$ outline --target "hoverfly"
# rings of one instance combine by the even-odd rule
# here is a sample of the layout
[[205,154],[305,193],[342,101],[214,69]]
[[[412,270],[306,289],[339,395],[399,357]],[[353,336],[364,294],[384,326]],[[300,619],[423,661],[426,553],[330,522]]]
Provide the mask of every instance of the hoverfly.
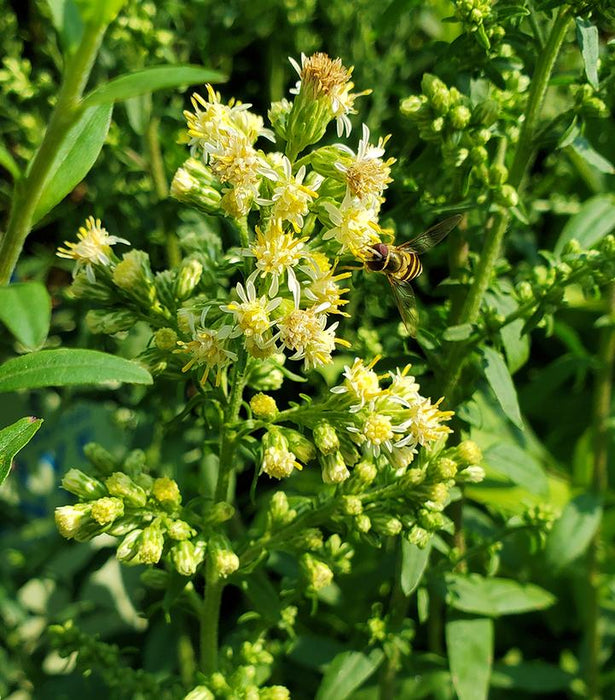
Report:
[[418,314],[414,295],[410,282],[422,273],[422,265],[418,256],[430,249],[444,239],[461,221],[462,215],[458,214],[445,219],[414,238],[397,246],[380,243],[374,244],[363,251],[361,256],[368,270],[385,274],[391,286],[397,306],[406,328],[411,336],[415,336],[418,326]]

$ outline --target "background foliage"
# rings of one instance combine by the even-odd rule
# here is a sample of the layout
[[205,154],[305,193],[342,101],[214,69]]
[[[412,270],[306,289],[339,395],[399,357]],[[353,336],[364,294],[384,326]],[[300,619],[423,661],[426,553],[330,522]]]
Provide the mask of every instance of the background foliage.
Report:
[[[321,50],[353,66],[356,89],[373,89],[358,109],[374,135],[392,134],[386,153],[397,158],[383,219],[403,241],[453,210],[466,214],[461,230],[422,260],[427,269],[416,285],[422,320],[418,342],[407,338],[381,276],[356,273],[345,334],[359,357],[383,354],[382,372],[411,360],[427,396],[444,396],[455,411],[458,436],[472,438],[483,450],[487,480],[465,488],[465,500],[450,507],[456,531],[435,540],[431,550],[379,548],[358,544],[354,568],[321,596],[313,615],[305,602],[291,651],[278,657],[273,680],[289,686],[293,698],[484,697],[479,688],[490,686],[490,697],[608,697],[613,685],[614,610],[612,477],[614,468],[610,387],[614,349],[613,261],[615,129],[613,117],[615,58],[608,4],[537,2],[376,2],[265,0],[255,2],[194,0],[187,2],[129,2],[108,28],[89,85],[159,63],[203,65],[230,77],[219,89],[265,113],[271,101],[281,99],[295,78],[286,57]],[[0,602],[0,696],[12,698],[109,697],[109,687],[136,698],[127,669],[141,669],[155,679],[191,676],[193,637],[185,616],[144,583],[139,569],[120,568],[108,543],[65,543],[53,527],[53,509],[67,501],[58,484],[68,468],[84,466],[84,445],[96,441],[119,459],[139,449],[184,485],[207,477],[202,451],[204,425],[169,422],[184,401],[185,384],[163,380],[151,392],[135,377],[105,388],[57,385],[26,391],[7,383],[0,407],[0,427],[32,414],[46,422],[18,456],[2,491]],[[155,270],[174,264],[195,239],[216,257],[234,239],[231,227],[191,211],[168,198],[168,182],[187,156],[182,114],[190,93],[174,88],[134,97],[117,105],[101,152],[89,174],[35,224],[11,284],[41,282],[51,295],[31,303],[41,312],[19,327],[29,310],[0,295],[1,353],[6,361],[40,347],[100,350],[132,359],[141,349],[148,332],[138,324],[120,337],[95,335],[83,320],[91,304],[67,299],[70,270],[54,254],[90,214],[103,218],[108,229],[149,252]],[[0,3],[0,208],[7,219],[15,177],[36,152],[57,96],[68,34],[56,33],[59,2]],[[522,184],[523,168],[510,162],[540,53],[562,7],[570,12],[561,50],[533,136],[531,168]],[[500,223],[505,243],[476,314],[463,316],[462,301],[485,256],[484,240]],[[71,641],[93,668],[91,675],[53,649],[47,626],[74,620],[83,636]],[[243,592],[230,586],[223,601],[222,640],[231,645],[246,604]],[[473,120],[438,122],[438,98],[454,86]],[[350,356],[344,355],[309,378],[304,392],[311,395],[334,383]],[[266,618],[277,603],[253,592],[248,606]],[[237,484],[242,504],[248,504],[249,477]],[[289,563],[282,558],[273,567],[281,580]],[[297,397],[283,391],[277,397],[282,404]],[[94,636],[115,647],[97,648]],[[19,450],[0,443],[10,458]],[[396,574],[402,589],[391,595]]]

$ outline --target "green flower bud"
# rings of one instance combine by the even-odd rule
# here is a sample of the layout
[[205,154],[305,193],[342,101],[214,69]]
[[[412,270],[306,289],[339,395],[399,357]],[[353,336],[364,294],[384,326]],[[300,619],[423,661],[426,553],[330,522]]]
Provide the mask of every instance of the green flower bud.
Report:
[[107,495],[107,490],[102,482],[92,477],[77,469],[70,469],[62,479],[62,487],[69,492],[85,500],[89,500],[102,497]]
[[344,496],[341,503],[343,512],[349,515],[360,515],[363,511],[363,507],[361,499],[356,496]]
[[436,512],[425,509],[421,509],[418,515],[418,521],[421,527],[433,532],[442,528],[444,524],[444,518],[440,512]]
[[282,430],[284,435],[287,440],[289,449],[302,463],[306,463],[312,460],[316,457],[316,451],[313,444],[302,434],[292,429],[284,427]]
[[190,296],[198,284],[201,278],[203,270],[203,265],[197,260],[193,258],[183,259],[177,275],[175,290],[175,295],[177,299],[184,300]]
[[461,130],[465,129],[470,122],[472,115],[470,109],[463,105],[457,105],[450,111],[449,116],[450,122],[454,129]]
[[162,477],[154,480],[152,490],[152,494],[156,500],[165,506],[173,508],[179,506],[182,500],[178,485],[174,480],[166,477]]
[[164,537],[158,524],[154,523],[143,530],[136,542],[136,559],[134,563],[147,564],[156,564],[161,558],[164,546]]
[[412,116],[421,110],[427,103],[427,98],[423,95],[418,96],[416,95],[411,95],[401,101],[400,108],[401,113],[407,116]]
[[269,110],[268,111],[268,118],[275,132],[282,140],[286,141],[286,125],[289,114],[293,104],[286,99],[279,100],[281,101],[272,102]]
[[423,76],[421,83],[421,88],[424,95],[430,100],[447,90],[446,86],[440,79],[433,75],[426,72]]
[[68,539],[75,539],[82,541],[79,536],[91,529],[92,521],[90,516],[91,504],[76,504],[74,505],[57,507],[54,514],[56,526],[61,536]]
[[239,559],[235,553],[231,550],[230,543],[222,536],[215,536],[210,542],[208,552],[210,561],[215,577],[220,578],[226,578],[237,570],[240,564]]
[[113,522],[124,514],[124,504],[121,499],[112,497],[104,497],[94,501],[91,505],[91,517],[101,525],[107,525]]
[[310,162],[314,171],[326,177],[339,181],[344,181],[344,174],[335,166],[340,165],[349,166],[352,162],[352,158],[347,152],[336,145],[332,145],[319,148],[313,151],[310,155]]
[[169,552],[171,563],[180,575],[189,577],[195,574],[200,564],[203,562],[205,554],[205,544],[201,542],[195,543],[190,540],[184,540],[172,546]]
[[313,428],[313,435],[316,446],[324,456],[339,451],[340,445],[339,439],[335,430],[329,422],[322,420]]
[[173,520],[166,524],[166,531],[169,537],[174,540],[181,541],[186,540],[193,536],[197,533],[189,524],[182,520]]
[[84,453],[89,462],[99,470],[102,474],[110,474],[118,468],[119,462],[106,450],[103,447],[96,443],[91,442],[85,445],[84,449]]
[[345,464],[341,453],[338,451],[334,453],[326,455],[319,455],[319,459],[322,469],[322,478],[324,483],[329,484],[337,484],[342,482],[349,478],[350,474]]
[[[610,257],[615,255],[615,235],[611,234],[606,235],[601,242],[599,247],[602,254]],[[569,242],[572,244],[573,240]]]
[[376,478],[377,474],[377,470],[374,464],[368,461],[361,461],[353,467],[353,477],[357,479],[361,484],[370,485]]
[[431,538],[431,533],[422,528],[418,526],[414,526],[409,532],[407,536],[407,540],[412,544],[423,550],[429,542]]
[[534,300],[534,293],[532,287],[530,283],[526,281],[521,281],[516,288],[517,295],[521,303],[527,303]]
[[134,326],[136,319],[133,313],[128,310],[119,310],[110,312],[102,310],[89,310],[86,315],[85,319],[88,329],[94,334],[105,334],[109,335],[128,330]]
[[140,580],[145,586],[154,590],[165,590],[169,584],[169,576],[168,572],[161,569],[153,568],[147,568],[140,576]]
[[140,563],[134,559],[137,557],[137,542],[143,531],[142,529],[135,529],[128,533],[121,542],[116,551],[116,557],[119,561],[129,565]]
[[248,379],[248,386],[259,391],[275,391],[281,388],[284,380],[284,376],[279,366],[284,364],[285,356],[281,354],[275,354],[269,359],[254,365],[251,369]]
[[430,127],[431,131],[435,134],[440,134],[444,128],[445,122],[443,117],[436,117],[431,123]]
[[113,536],[122,537],[143,525],[143,517],[140,515],[131,514],[131,515],[119,517],[110,527],[106,528],[107,533]]
[[506,207],[512,207],[517,206],[519,199],[517,192],[511,185],[503,184],[500,189],[495,191],[495,198],[498,203]]
[[425,470],[417,468],[413,468],[407,470],[401,478],[399,482],[402,491],[414,494],[418,485],[423,483],[425,476]]
[[146,466],[147,459],[144,451],[140,449],[130,451],[123,463],[124,471],[135,480],[135,482],[145,490],[150,491],[153,481],[150,476],[142,473],[142,472]]
[[208,166],[201,161],[190,157],[176,172],[171,184],[170,195],[179,201],[208,214],[214,214],[219,213],[222,196],[220,191],[221,185]]
[[371,519],[365,514],[359,514],[354,518],[354,522],[356,527],[361,533],[365,534],[370,531],[372,526]]
[[436,483],[427,487],[426,492],[427,497],[426,504],[429,507],[434,510],[442,511],[447,504],[449,490],[444,483]]
[[443,481],[453,479],[457,472],[457,463],[452,459],[445,457],[440,457],[437,461],[430,466],[429,472],[432,477]]
[[105,483],[110,494],[121,498],[126,502],[135,507],[143,507],[147,500],[147,496],[144,490],[125,474],[121,472],[114,472],[111,476],[106,479]]
[[302,569],[307,580],[308,588],[308,592],[316,592],[331,584],[333,580],[333,573],[327,564],[307,553],[302,556],[301,563]]
[[278,408],[274,398],[259,391],[250,401],[250,407],[254,415],[258,418],[266,420],[272,420],[278,415]]
[[296,518],[297,514],[295,510],[290,508],[286,494],[282,491],[277,491],[273,495],[269,504],[268,513],[269,527],[271,529],[289,524]]
[[93,283],[88,279],[85,272],[80,272],[75,277],[69,289],[71,297],[77,299],[87,299],[89,303],[96,302],[100,302],[106,304],[114,302],[114,293],[105,282],[97,280]]
[[470,465],[458,473],[457,478],[458,481],[462,481],[468,483],[478,483],[485,478],[485,470],[478,465]]
[[213,692],[203,685],[199,685],[194,688],[185,696],[183,700],[215,700],[215,696]]
[[384,536],[395,536],[401,533],[402,529],[402,522],[397,518],[386,515],[379,515],[377,516],[372,516],[372,523],[375,531]]
[[154,333],[154,342],[157,348],[164,351],[170,351],[176,348],[178,337],[176,332],[170,328],[161,328]]
[[304,530],[292,540],[293,545],[299,549],[313,551],[317,551],[323,548],[323,536],[321,531],[317,528],[308,528]]
[[503,184],[507,181],[508,177],[508,169],[503,165],[499,164],[495,164],[490,167],[489,172],[489,180],[490,184],[494,186],[498,186]]
[[235,515],[235,508],[230,503],[221,501],[210,506],[204,516],[203,520],[205,525],[218,525],[228,521]]
[[488,160],[488,152],[484,146],[474,146],[470,152],[470,157],[472,161],[475,165],[480,165]]
[[132,250],[123,255],[122,261],[118,263],[113,271],[113,282],[121,289],[128,293],[138,303],[150,309],[156,301],[156,291],[153,275],[150,266],[149,256],[146,252],[138,250]]

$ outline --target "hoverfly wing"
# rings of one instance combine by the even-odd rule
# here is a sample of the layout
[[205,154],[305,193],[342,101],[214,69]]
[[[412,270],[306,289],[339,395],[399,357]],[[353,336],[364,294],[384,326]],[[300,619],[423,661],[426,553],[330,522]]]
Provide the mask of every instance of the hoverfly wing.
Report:
[[418,254],[422,254],[436,245],[444,239],[459,223],[463,217],[459,213],[441,221],[409,241],[405,242],[398,246],[399,248],[408,249]]
[[419,323],[419,319],[414,292],[409,282],[401,282],[396,280],[390,276],[386,276],[391,286],[394,298],[402,320],[410,336],[416,337]]

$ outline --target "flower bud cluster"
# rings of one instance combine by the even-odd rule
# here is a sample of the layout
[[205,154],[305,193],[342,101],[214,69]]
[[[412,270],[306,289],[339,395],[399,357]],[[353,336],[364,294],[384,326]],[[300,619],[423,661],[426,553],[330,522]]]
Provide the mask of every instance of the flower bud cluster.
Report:
[[464,31],[473,35],[480,46],[487,50],[491,49],[492,45],[502,40],[505,34],[504,28],[497,23],[497,18],[494,12],[493,4],[492,0],[454,0],[456,18],[462,23]]
[[[223,502],[213,505],[201,520],[206,528],[199,533],[191,523],[193,516],[181,506],[182,497],[177,482],[167,477],[153,478],[141,470],[136,455],[124,463],[134,463],[130,475],[123,471],[113,471],[105,478],[97,479],[77,469],[68,470],[62,481],[63,488],[79,498],[77,503],[56,508],[55,521],[60,534],[64,537],[82,542],[104,533],[121,538],[116,553],[118,560],[128,565],[156,564],[162,559],[183,576],[193,576],[203,561],[207,549],[220,577],[226,577],[238,568],[238,560],[228,544],[211,535],[215,528],[232,517],[234,511],[230,505]],[[89,447],[91,458],[109,469],[109,459],[100,448]]]
[[[484,203],[490,193],[494,201],[504,207],[515,207],[518,202],[517,192],[508,182],[508,170],[504,164],[494,159],[490,142],[504,131],[512,141],[518,137],[517,117],[530,81],[518,69],[504,71],[505,90],[488,85],[488,94],[479,101],[472,101],[455,87],[449,87],[435,75],[427,74],[423,75],[421,95],[412,95],[401,101],[400,109],[417,127],[422,140],[438,148],[444,165],[444,172],[451,182],[466,195],[472,193],[478,204]],[[429,182],[417,183],[426,201],[435,202],[446,199],[446,194],[442,192],[442,178],[438,178],[437,191],[431,193]]]

